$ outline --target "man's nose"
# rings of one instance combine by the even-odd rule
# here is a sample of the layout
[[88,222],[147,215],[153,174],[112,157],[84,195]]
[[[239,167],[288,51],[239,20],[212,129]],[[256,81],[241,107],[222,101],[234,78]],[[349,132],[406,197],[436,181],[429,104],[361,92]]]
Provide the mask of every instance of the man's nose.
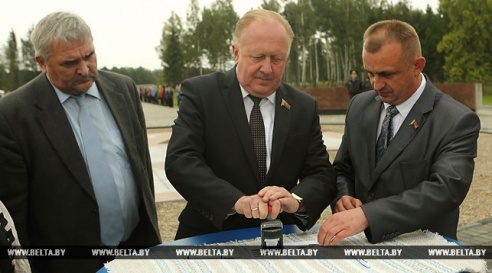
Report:
[[273,69],[272,68],[272,62],[270,58],[268,57],[269,58],[265,58],[261,64],[260,71],[265,74],[269,74],[272,73]]
[[376,75],[372,78],[371,82],[373,86],[374,90],[381,90],[384,86],[385,85],[384,80],[380,77]]
[[77,73],[81,75],[86,76],[88,74],[89,70],[90,70],[87,62],[85,61],[81,61],[78,68],[77,69]]

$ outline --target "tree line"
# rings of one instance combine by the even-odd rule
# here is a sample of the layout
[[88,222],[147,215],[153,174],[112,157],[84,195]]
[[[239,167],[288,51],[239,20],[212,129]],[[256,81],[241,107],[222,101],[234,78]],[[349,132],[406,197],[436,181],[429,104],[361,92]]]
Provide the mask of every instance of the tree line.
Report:
[[[294,40],[283,80],[299,86],[339,86],[347,79],[351,68],[363,72],[361,56],[362,40],[363,33],[370,24],[383,19],[397,19],[411,23],[420,35],[423,53],[428,62],[424,71],[434,82],[490,82],[492,73],[492,54],[490,45],[492,41],[492,0],[440,0],[437,12],[428,6],[423,10],[411,7],[406,0],[395,3],[385,0],[263,0],[261,8],[277,11],[289,21],[296,36]],[[178,84],[184,78],[205,73],[204,68],[222,72],[232,67],[234,61],[231,52],[232,33],[238,17],[233,8],[232,0],[217,0],[208,8],[199,9],[198,0],[191,0],[185,21],[175,13],[165,22],[158,51],[163,67],[166,82]]]
[[[18,51],[19,47],[17,43],[16,35],[13,30],[9,33],[9,37],[7,43],[4,47],[3,54],[0,54],[0,90],[12,91],[36,77],[41,71],[33,56],[35,56],[34,49],[30,41],[30,37],[33,27],[29,29],[25,39],[21,39],[20,52]],[[140,67],[136,68],[124,67],[119,68],[115,67],[110,68],[102,67],[101,69],[119,73],[132,77],[137,84],[142,84],[155,83],[162,72],[161,70],[153,71]]]
[[[293,44],[284,76],[284,80],[297,86],[340,86],[346,81],[352,68],[363,73],[361,54],[363,31],[371,24],[382,19],[398,19],[409,23],[414,26],[420,37],[423,54],[427,61],[424,71],[434,82],[492,82],[492,0],[439,0],[439,7],[437,11],[428,6],[424,10],[411,7],[406,0],[394,3],[387,0],[264,0],[259,8],[277,11],[289,21],[296,35]],[[129,75],[138,84],[154,83],[175,86],[186,78],[214,71],[224,71],[229,69],[235,64],[231,51],[232,35],[239,16],[234,10],[232,0],[217,0],[209,7],[199,9],[199,0],[190,0],[188,11],[184,20],[173,12],[162,28],[160,44],[156,46],[157,56],[161,61],[162,69],[153,71],[143,68],[101,68]],[[29,40],[31,29],[18,46],[15,33],[11,31],[6,45],[0,58],[0,89],[12,91],[41,72],[34,60],[34,51]]]

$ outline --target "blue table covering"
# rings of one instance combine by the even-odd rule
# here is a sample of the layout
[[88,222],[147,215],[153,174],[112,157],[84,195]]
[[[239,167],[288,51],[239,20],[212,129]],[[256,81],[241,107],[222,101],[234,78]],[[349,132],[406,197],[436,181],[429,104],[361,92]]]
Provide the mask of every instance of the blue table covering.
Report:
[[[208,244],[212,244],[232,241],[237,240],[242,240],[251,239],[255,238],[260,237],[261,233],[260,227],[256,227],[252,228],[249,228],[233,230],[219,232],[201,235],[167,242],[162,243],[161,245],[176,246],[190,246]],[[283,225],[283,234],[287,234],[296,233],[302,231],[295,225]],[[107,273],[105,266],[99,270],[95,273]],[[315,226],[314,228],[318,229],[320,226]]]

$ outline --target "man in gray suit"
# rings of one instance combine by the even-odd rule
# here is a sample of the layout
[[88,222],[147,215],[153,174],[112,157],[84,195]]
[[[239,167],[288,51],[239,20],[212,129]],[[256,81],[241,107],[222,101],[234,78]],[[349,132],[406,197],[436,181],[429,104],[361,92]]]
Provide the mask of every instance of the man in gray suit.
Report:
[[[135,84],[129,77],[97,70],[97,60],[90,29],[80,17],[71,13],[57,12],[48,15],[37,24],[31,36],[37,62],[44,72],[0,101],[0,198],[9,210],[16,225],[20,242],[23,246],[36,247],[97,246],[114,248],[122,246],[147,247],[160,243],[154,199],[153,180],[144,117]],[[103,266],[105,260],[87,260],[57,260],[37,259],[30,261],[35,272],[94,272]],[[93,131],[86,131],[82,121],[92,123]],[[89,135],[98,142],[86,142]],[[104,179],[99,178],[97,173],[105,173]],[[95,150],[101,154],[96,157],[92,156]],[[119,219],[118,223],[107,219]]]
[[396,20],[388,20],[373,24],[365,31],[362,56],[364,67],[369,75],[374,91],[364,92],[354,97],[347,110],[344,135],[334,163],[338,176],[337,180],[339,192],[333,215],[322,224],[317,238],[321,245],[335,244],[347,237],[364,231],[368,240],[373,243],[393,238],[401,234],[421,229],[432,231],[456,240],[457,225],[459,217],[459,207],[468,192],[473,176],[480,124],[478,116],[466,107],[438,90],[422,72],[426,61],[422,54],[418,36],[412,25]]

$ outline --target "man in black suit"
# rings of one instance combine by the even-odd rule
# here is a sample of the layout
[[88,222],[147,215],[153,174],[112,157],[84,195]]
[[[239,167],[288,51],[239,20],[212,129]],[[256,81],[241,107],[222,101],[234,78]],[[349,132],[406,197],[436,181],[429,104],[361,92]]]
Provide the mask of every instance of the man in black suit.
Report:
[[351,70],[350,79],[346,82],[346,86],[349,96],[350,100],[351,99],[356,95],[364,91],[362,81],[358,78],[358,74],[356,70]]
[[[42,19],[33,30],[31,38],[35,51],[36,60],[44,72],[31,81],[0,101],[0,198],[8,209],[16,225],[20,242],[23,246],[38,247],[91,246],[117,247],[122,246],[148,247],[160,243],[154,198],[153,179],[144,117],[136,86],[129,77],[97,70],[97,60],[90,29],[80,17],[72,13],[55,12]],[[31,262],[35,272],[94,272],[103,266],[104,260],[56,260],[36,259]],[[96,180],[93,160],[88,154],[94,143],[84,143],[87,133],[95,133],[101,144],[102,156],[97,159],[107,158],[105,172],[111,173],[113,190],[102,192],[97,181],[106,182],[110,180]],[[82,124],[82,110],[77,110],[78,99],[88,100],[89,116],[96,129],[92,132],[84,131]],[[107,193],[120,200],[108,203],[121,210],[117,215],[111,210],[104,209],[101,204],[109,198]],[[107,217],[118,217],[120,224],[110,222],[103,224]],[[107,230],[110,225],[115,230]]]
[[421,229],[432,231],[456,240],[460,205],[466,196],[472,181],[480,126],[480,121],[477,115],[465,106],[439,91],[422,72],[425,65],[418,36],[414,28],[408,24],[397,20],[389,20],[374,23],[365,31],[362,55],[364,66],[375,90],[362,93],[353,98],[347,110],[344,137],[334,162],[339,192],[334,214],[323,223],[317,238],[321,245],[335,244],[347,237],[364,231],[368,240],[373,243],[393,238],[401,234]]
[[[284,224],[296,224],[303,230],[311,228],[336,193],[335,177],[322,137],[316,100],[281,81],[293,37],[293,32],[287,21],[277,13],[265,10],[250,10],[237,22],[232,49],[237,66],[225,73],[215,73],[186,80],[181,84],[183,97],[168,147],[165,165],[168,179],[188,203],[179,218],[180,223],[175,239],[225,230],[259,226],[260,220],[267,218],[268,206],[272,206],[272,217],[281,219]],[[256,106],[249,94],[258,98],[262,122],[256,123],[258,115],[251,112]],[[264,128],[264,132],[253,138],[250,132],[258,129],[250,128],[248,121]],[[254,146],[265,141],[262,152]]]

